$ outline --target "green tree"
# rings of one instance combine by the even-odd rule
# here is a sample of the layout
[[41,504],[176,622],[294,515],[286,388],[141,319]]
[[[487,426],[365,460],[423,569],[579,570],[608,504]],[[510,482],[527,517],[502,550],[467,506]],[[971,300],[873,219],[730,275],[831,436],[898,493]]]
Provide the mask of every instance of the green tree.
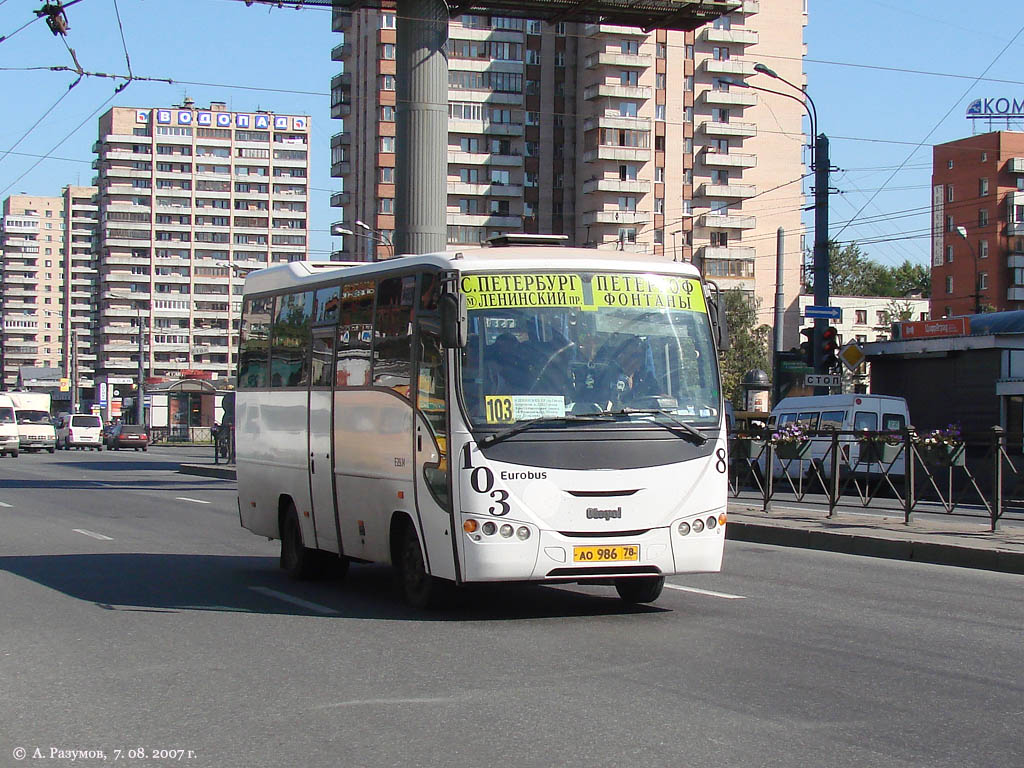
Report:
[[721,366],[725,398],[737,409],[744,409],[742,379],[751,369],[760,369],[772,374],[770,347],[771,329],[769,325],[757,325],[757,312],[761,300],[752,300],[743,290],[731,289],[724,292],[724,301],[731,343],[730,348],[722,354]]
[[[844,296],[882,296],[903,297],[909,294],[919,292],[926,297],[930,295],[930,271],[926,265],[914,265],[908,260],[896,267],[887,267],[870,259],[855,242],[841,248],[837,242],[829,241],[829,295]],[[813,291],[813,270],[808,270],[805,290],[809,293]]]

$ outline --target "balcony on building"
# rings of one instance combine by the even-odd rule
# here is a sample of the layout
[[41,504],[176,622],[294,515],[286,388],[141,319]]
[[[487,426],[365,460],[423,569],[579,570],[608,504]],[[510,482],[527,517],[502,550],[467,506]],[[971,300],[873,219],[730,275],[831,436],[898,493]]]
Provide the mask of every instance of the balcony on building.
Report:
[[583,194],[590,194],[603,192],[614,193],[647,194],[652,191],[652,181],[643,179],[622,179],[611,177],[613,178],[595,178],[585,181],[583,185]]
[[587,69],[592,69],[603,66],[635,68],[647,68],[653,66],[654,60],[653,56],[640,54],[627,54],[612,50],[607,50],[590,54],[585,59],[584,64]]
[[502,166],[521,167],[523,163],[523,156],[515,154],[507,155],[498,154],[465,152],[458,150],[449,150],[447,156],[449,164]]
[[518,215],[475,214],[448,213],[447,218],[447,224],[451,226],[472,226],[498,228],[520,228],[522,224],[522,217]]
[[332,32],[346,32],[350,27],[352,15],[351,11],[343,9],[335,6],[332,10]]
[[757,125],[753,123],[729,122],[727,123],[708,120],[701,122],[700,131],[705,135],[712,136],[739,137],[745,138],[754,137],[757,135]]
[[712,27],[706,27],[700,32],[699,39],[702,41],[711,44],[728,44],[744,46],[750,45],[754,45],[758,43],[758,33],[756,30],[739,28],[725,29],[721,29]]
[[701,197],[718,198],[735,198],[742,199],[752,197],[757,194],[757,188],[753,185],[723,185],[717,184],[705,183],[700,185],[696,194]]
[[630,147],[606,145],[601,145],[596,149],[585,152],[582,159],[588,163],[607,160],[612,161],[633,161],[646,162],[650,160],[652,150],[648,147]]
[[759,0],[743,0],[741,7],[737,8],[736,12],[747,15],[760,13]]
[[331,49],[331,60],[338,62],[342,61],[351,57],[354,49],[350,43],[342,43]]
[[584,88],[584,100],[591,100],[602,98],[645,100],[652,98],[653,94],[653,88],[649,86],[632,86],[615,83],[601,83]]
[[755,248],[738,246],[734,247],[703,246],[696,249],[699,256],[703,259],[707,260],[711,259],[726,260],[747,260],[754,259],[756,254]]
[[343,191],[331,193],[330,200],[330,207],[339,208],[351,204],[351,194]]
[[447,185],[447,192],[451,195],[495,197],[506,198],[522,198],[523,187],[519,185],[482,183],[477,184],[449,181]]
[[641,27],[626,26],[602,23],[589,23],[584,25],[584,36],[589,37],[600,35],[616,35],[638,37],[646,37],[647,33]]
[[749,76],[755,73],[754,66],[756,62],[736,59],[732,59],[724,61],[709,58],[702,61],[699,68],[702,73],[713,75]]
[[1008,160],[1006,168],[1008,173],[1024,174],[1024,157],[1018,157],[1016,158],[1011,158]]
[[757,156],[752,154],[726,153],[716,151],[714,147],[709,146],[705,146],[700,153],[700,158],[703,165],[711,167],[748,168],[756,167],[757,163]]
[[520,123],[501,123],[488,120],[470,120],[450,118],[448,122],[448,130],[450,134],[471,134],[475,135],[482,134],[492,136],[524,136],[524,126]]
[[583,226],[589,226],[597,224],[618,225],[643,225],[652,222],[653,214],[649,211],[605,210],[583,212],[582,221]]
[[723,106],[743,108],[753,106],[758,103],[758,94],[747,90],[737,89],[726,91],[708,89],[701,92],[698,98],[698,103],[710,106]]
[[589,117],[584,120],[584,131],[588,132],[597,129],[617,129],[649,132],[652,128],[652,118],[625,116],[614,113],[602,115],[598,117]]

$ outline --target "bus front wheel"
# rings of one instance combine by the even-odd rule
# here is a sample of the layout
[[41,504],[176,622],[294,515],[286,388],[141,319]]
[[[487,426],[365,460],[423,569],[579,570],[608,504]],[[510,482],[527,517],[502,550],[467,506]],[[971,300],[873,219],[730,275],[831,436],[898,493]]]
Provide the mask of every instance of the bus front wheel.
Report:
[[640,577],[620,578],[615,581],[615,587],[620,598],[626,603],[635,604],[655,602],[662,593],[665,581],[665,576]]
[[301,530],[294,504],[289,504],[288,508],[283,517],[281,528],[281,543],[280,566],[291,577],[298,580],[304,580],[316,578],[321,572],[320,562],[316,551],[305,547],[302,540]]
[[436,579],[427,573],[418,537],[412,523],[405,523],[399,542],[396,561],[399,583],[405,600],[414,608],[423,609],[433,606],[437,601],[440,587]]

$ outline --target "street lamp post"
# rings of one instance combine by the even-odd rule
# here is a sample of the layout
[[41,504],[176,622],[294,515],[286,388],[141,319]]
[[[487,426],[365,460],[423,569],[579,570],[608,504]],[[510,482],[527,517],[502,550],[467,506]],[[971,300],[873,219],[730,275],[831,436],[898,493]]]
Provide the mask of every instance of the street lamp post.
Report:
[[[745,83],[728,81],[732,84],[764,91],[796,100],[805,108],[811,123],[811,133],[814,138],[811,162],[811,167],[815,174],[814,198],[815,222],[815,232],[813,252],[814,302],[816,306],[829,306],[829,264],[828,241],[829,215],[829,182],[830,162],[828,137],[819,132],[816,108],[812,99],[805,89],[791,82],[764,64],[756,63],[753,71],[781,81],[800,93],[800,97],[785,92],[762,88]],[[824,318],[816,318],[814,324],[814,368],[816,373],[824,373],[823,335],[829,321]],[[816,394],[828,394],[828,387],[816,387]]]
[[975,314],[981,314],[980,290],[978,266],[978,257],[975,249],[968,238],[968,233],[966,227],[957,225],[956,230],[957,234],[965,241],[972,255],[974,268],[974,310]]
[[366,224],[360,220],[355,221],[356,226],[360,227],[370,233],[376,241],[384,245],[389,250],[391,258],[394,258],[395,254],[394,246],[391,240],[382,232]]
[[[374,245],[381,244],[391,248],[391,255],[394,255],[393,247],[389,241],[385,239],[380,239],[372,235],[362,233],[336,224],[331,227],[331,235],[351,236],[365,239],[371,241]],[[377,261],[376,254],[376,248],[374,248],[373,261]]]
[[144,323],[141,307],[136,307],[137,311],[138,327],[138,383],[136,408],[137,424],[145,427],[144,394],[144,340],[143,336],[144,332]]

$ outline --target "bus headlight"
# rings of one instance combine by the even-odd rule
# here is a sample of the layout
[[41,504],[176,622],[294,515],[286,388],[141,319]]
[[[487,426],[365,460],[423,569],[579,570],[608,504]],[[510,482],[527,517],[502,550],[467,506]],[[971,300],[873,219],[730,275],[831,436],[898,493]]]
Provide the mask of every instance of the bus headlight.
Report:
[[505,538],[508,538],[512,536],[514,531],[513,526],[509,524],[502,524],[499,530],[500,535]]
[[690,525],[685,520],[679,523],[677,528],[680,535],[685,536],[689,534],[691,529]]
[[713,516],[709,516],[706,521],[707,528],[710,530],[715,528],[717,524],[717,519]]
[[524,541],[530,537],[530,529],[525,526],[521,526],[516,530],[516,534],[519,539]]
[[692,530],[696,533],[701,533],[704,529],[704,521],[698,518],[692,522]]
[[489,536],[494,534],[498,528],[494,522],[489,521],[484,523],[482,527],[482,531],[484,534]]

